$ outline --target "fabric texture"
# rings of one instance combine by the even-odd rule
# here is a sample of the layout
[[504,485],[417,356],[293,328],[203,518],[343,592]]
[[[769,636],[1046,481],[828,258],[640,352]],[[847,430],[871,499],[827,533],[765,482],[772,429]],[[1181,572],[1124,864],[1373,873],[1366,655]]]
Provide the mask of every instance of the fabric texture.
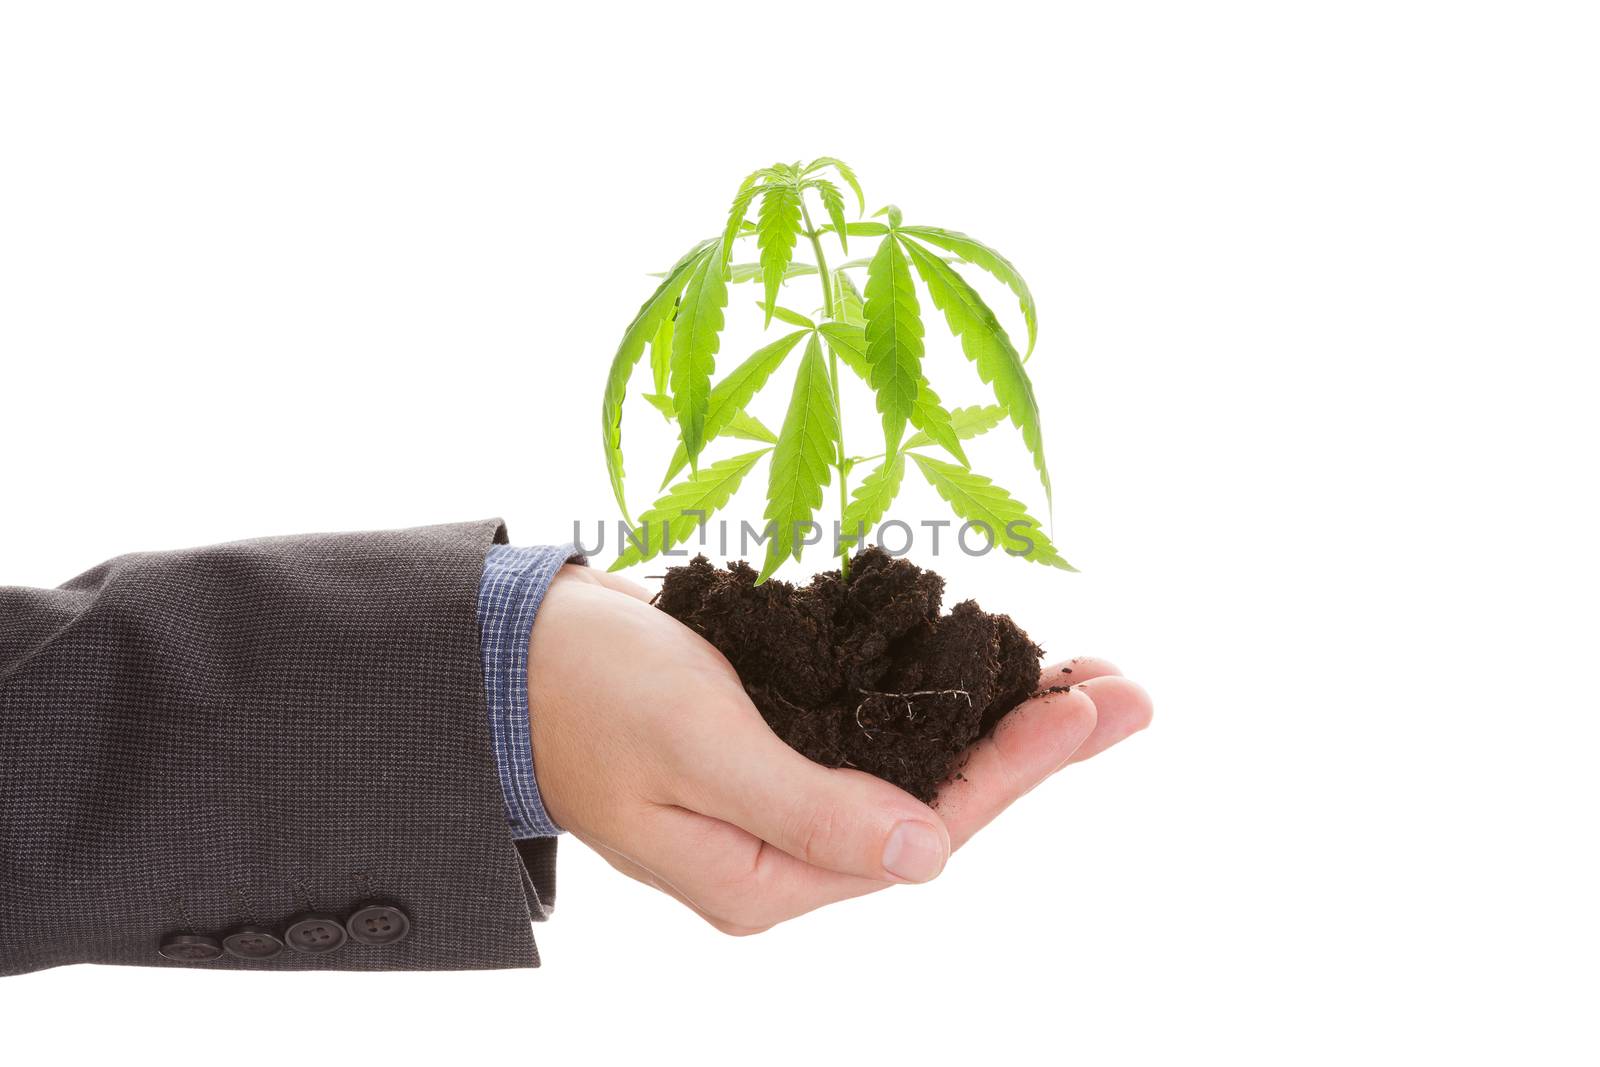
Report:
[[562,832],[548,816],[538,787],[529,734],[528,659],[530,633],[545,593],[562,564],[585,561],[573,544],[557,546],[515,547],[507,545],[491,545],[485,563],[478,604],[484,679],[491,737],[512,838],[552,837]]
[[[0,975],[81,962],[269,970],[455,969],[537,966],[530,919],[544,919],[554,897],[554,838],[512,841],[490,740],[476,609],[490,544],[506,541],[502,523],[489,521],[408,530],[276,538],[117,558],[53,590],[0,587]],[[242,924],[282,930],[290,917],[310,910],[341,917],[375,898],[395,903],[411,918],[410,936],[389,946],[351,943],[324,954],[174,963],[157,954],[159,943],[174,932],[218,936]]]

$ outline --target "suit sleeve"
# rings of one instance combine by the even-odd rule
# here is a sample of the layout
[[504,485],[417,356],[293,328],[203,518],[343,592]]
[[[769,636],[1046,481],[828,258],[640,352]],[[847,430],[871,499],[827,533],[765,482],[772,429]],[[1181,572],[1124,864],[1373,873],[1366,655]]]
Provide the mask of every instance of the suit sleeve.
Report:
[[555,841],[513,842],[488,731],[477,609],[486,553],[506,538],[500,522],[489,521],[408,530],[264,539],[191,550],[121,556],[54,590],[0,588],[0,975],[77,963],[286,970],[458,969],[538,966],[530,922],[553,902]]

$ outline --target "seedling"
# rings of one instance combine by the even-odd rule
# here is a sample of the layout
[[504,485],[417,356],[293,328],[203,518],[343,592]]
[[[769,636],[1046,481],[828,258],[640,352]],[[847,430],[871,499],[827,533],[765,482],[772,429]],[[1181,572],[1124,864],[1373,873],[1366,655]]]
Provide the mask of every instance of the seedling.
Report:
[[[843,578],[849,578],[850,554],[882,520],[899,492],[909,461],[970,528],[1011,555],[1071,570],[1022,501],[971,468],[962,444],[1007,420],[1020,432],[1049,505],[1051,494],[1037,399],[1024,366],[1035,345],[1038,324],[1034,299],[1021,275],[1005,256],[969,236],[939,227],[906,224],[898,207],[886,205],[864,220],[866,201],[852,168],[831,156],[806,163],[777,164],[754,171],[740,184],[721,233],[700,241],[669,270],[629,324],[607,377],[603,408],[604,455],[617,504],[636,530],[610,569],[624,569],[680,544],[726,502],[763,459],[768,459],[765,556],[756,582],[764,582],[789,558],[798,559],[836,473],[838,480],[838,523],[834,538]],[[632,523],[624,492],[621,414],[628,384],[648,348],[652,389],[644,399],[677,428],[677,445],[657,500]],[[947,409],[926,378],[923,312],[916,278],[995,402]],[[765,328],[776,322],[793,329],[760,348],[713,383],[731,286],[758,283]],[[882,451],[867,457],[847,452],[841,413],[842,365],[873,392],[881,419]],[[1017,297],[1028,348],[1020,353],[1004,326],[957,266],[986,270]],[[796,349],[802,350],[785,419],[776,434],[745,409]],[[778,302],[788,281],[816,278],[821,310],[813,316]],[[707,462],[707,447],[722,437],[757,442],[758,448]],[[736,248],[754,238],[756,261],[733,262]],[[849,187],[858,217],[849,221],[845,196],[834,179]],[[825,245],[837,243],[840,263],[830,268]],[[814,262],[795,258],[803,237]],[[870,255],[850,260],[852,240],[857,254],[876,241]],[[851,475],[874,463],[851,492]]]

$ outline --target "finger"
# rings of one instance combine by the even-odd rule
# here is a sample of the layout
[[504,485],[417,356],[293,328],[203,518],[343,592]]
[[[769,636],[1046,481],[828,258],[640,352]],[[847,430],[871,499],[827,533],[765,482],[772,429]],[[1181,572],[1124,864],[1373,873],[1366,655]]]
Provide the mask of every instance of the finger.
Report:
[[732,922],[712,914],[701,907],[669,881],[625,854],[598,841],[583,837],[579,838],[598,854],[612,867],[625,875],[674,899],[719,930],[732,936],[746,936],[762,932],[772,924],[749,926]]
[[[1098,719],[1095,730],[1068,762],[1077,762],[1099,753],[1148,725],[1150,716],[1148,698],[1144,697],[1145,706],[1141,717],[1130,701],[1120,701],[1103,708],[1097,700]],[[1121,673],[1114,663],[1095,657],[1077,657],[1067,661],[1053,664],[1041,670],[1040,687],[1047,690],[1051,687],[1080,685],[1106,678],[1120,679]]]
[[1109,661],[1095,657],[1083,656],[1052,664],[1043,668],[1041,674],[1040,687],[1045,688],[1055,685],[1075,685],[1099,677],[1115,675],[1122,675],[1120,669]]
[[[736,825],[682,808],[657,807],[643,833],[638,860],[678,898],[727,933],[754,932],[831,903],[887,888],[892,882],[843,874],[809,865]],[[1046,778],[1098,729],[1096,707],[1082,690],[1039,697],[1008,715],[989,738],[975,746],[958,776],[944,786],[938,804],[955,848],[1017,799]],[[1123,708],[1121,694],[1143,691],[1129,683],[1112,702],[1114,721],[1134,721],[1133,708]],[[1124,681],[1114,676],[1102,676],[1101,688]]]
[[830,903],[884,889],[897,883],[846,875],[806,864],[737,826],[687,809],[657,805],[642,818],[637,833],[624,847],[624,855],[653,876],[653,882],[725,931],[736,934],[757,932]]
[[1097,720],[1093,733],[1068,758],[1063,765],[1079,762],[1097,754],[1149,726],[1153,715],[1153,703],[1144,689],[1135,682],[1120,676],[1101,676],[1089,680],[1074,688],[1089,695],[1096,708]]
[[943,822],[933,810],[895,786],[857,770],[827,768],[812,762],[781,741],[751,708],[747,714],[703,717],[709,733],[690,745],[696,761],[694,779],[679,786],[691,795],[686,807],[737,826],[804,863],[830,871],[886,882],[924,882],[940,874],[950,853],[950,841]]
[[1078,688],[1033,698],[1007,714],[990,735],[973,745],[968,758],[941,788],[935,806],[947,825],[953,847],[959,847],[1003,810],[1062,766],[1094,731],[1097,720],[1096,706],[1087,693]]

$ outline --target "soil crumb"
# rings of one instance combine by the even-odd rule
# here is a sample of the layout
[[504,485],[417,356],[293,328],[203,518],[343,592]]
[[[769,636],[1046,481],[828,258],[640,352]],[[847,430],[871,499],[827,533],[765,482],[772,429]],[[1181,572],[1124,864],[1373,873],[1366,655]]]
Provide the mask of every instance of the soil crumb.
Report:
[[955,768],[963,750],[1039,687],[1041,651],[1008,616],[987,614],[969,599],[942,615],[943,577],[870,547],[855,556],[848,583],[836,571],[822,573],[801,587],[775,579],[757,587],[757,571],[742,560],[720,570],[702,556],[667,573],[656,605],[702,635],[730,659],[755,706],[778,736],[818,764],[861,768],[928,802]]

